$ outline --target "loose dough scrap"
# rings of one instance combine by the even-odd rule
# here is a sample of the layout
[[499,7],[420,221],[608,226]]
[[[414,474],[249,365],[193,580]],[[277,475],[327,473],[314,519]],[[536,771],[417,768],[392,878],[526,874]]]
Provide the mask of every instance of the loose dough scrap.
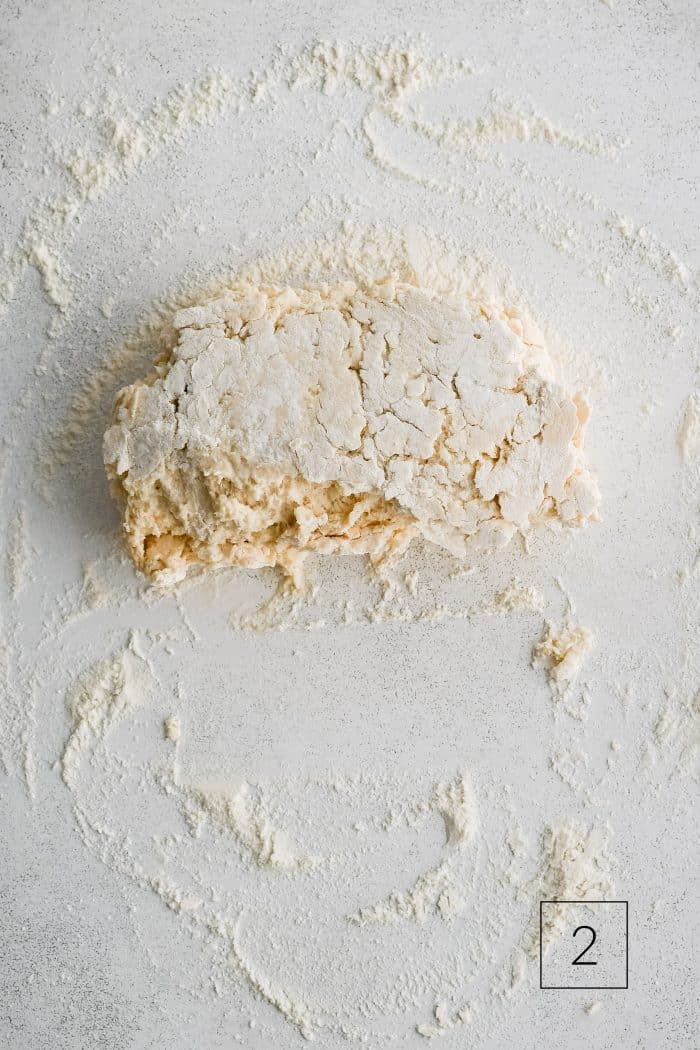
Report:
[[402,550],[419,535],[463,558],[468,549],[502,546],[516,533],[547,517],[574,526],[596,518],[599,488],[583,462],[582,431],[588,412],[585,401],[557,384],[539,332],[521,317],[463,297],[445,297],[389,277],[366,289],[350,283],[299,289],[235,284],[217,297],[174,314],[177,338],[149,377],[123,389],[116,398],[113,422],[105,434],[104,462],[123,511],[124,532],[132,557],[140,570],[165,586],[183,578],[191,566],[278,566],[296,580],[308,552],[368,553],[374,560]]

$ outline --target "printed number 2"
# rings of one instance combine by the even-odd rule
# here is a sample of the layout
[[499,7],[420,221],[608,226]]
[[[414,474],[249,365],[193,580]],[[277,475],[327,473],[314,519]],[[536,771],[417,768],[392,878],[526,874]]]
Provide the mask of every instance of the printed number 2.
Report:
[[596,941],[596,935],[595,930],[590,926],[584,925],[574,929],[573,937],[575,938],[578,933],[586,930],[590,932],[591,936],[590,942],[587,945],[573,961],[571,965],[597,965],[597,962],[592,960],[585,960],[583,957],[590,949]]

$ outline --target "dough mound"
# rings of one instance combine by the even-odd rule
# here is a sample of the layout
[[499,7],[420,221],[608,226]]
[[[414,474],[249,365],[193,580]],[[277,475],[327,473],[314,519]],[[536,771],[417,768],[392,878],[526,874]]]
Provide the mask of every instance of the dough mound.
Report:
[[556,383],[539,332],[519,317],[464,298],[445,298],[389,277],[366,290],[353,283],[297,289],[236,284],[216,298],[174,314],[177,342],[156,364],[152,375],[120,391],[103,445],[106,469],[122,507],[125,537],[137,567],[165,586],[183,578],[191,566],[278,566],[296,579],[308,552],[366,553],[376,559],[405,548],[418,534],[460,557],[475,548],[502,546],[515,534],[546,518],[577,526],[596,517],[598,487],[585,466],[581,444],[587,406]]

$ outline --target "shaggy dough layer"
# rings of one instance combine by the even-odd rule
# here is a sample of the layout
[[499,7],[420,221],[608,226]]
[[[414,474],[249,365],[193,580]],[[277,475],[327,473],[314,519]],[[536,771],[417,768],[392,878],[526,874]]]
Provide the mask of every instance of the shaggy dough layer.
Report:
[[581,444],[587,406],[556,383],[539,333],[520,319],[463,298],[441,298],[426,290],[388,279],[365,290],[352,283],[298,290],[237,284],[215,299],[176,313],[173,323],[179,338],[150,376],[120,391],[104,444],[105,465],[123,509],[124,533],[136,566],[164,585],[182,579],[192,565],[278,566],[296,577],[308,552],[367,553],[375,559],[404,548],[419,534],[459,556],[476,547],[500,546],[544,517],[577,526],[597,516],[598,487],[585,466]]

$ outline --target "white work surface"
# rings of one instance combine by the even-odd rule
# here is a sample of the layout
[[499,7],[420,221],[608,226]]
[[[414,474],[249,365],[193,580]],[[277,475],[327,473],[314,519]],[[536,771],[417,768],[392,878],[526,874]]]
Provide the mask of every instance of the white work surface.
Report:
[[[3,640],[0,919],[0,1044],[14,1050],[277,1048],[367,1046],[633,1048],[682,1050],[697,1045],[695,757],[697,738],[697,578],[694,544],[697,437],[681,457],[677,437],[697,374],[698,14],[693,0],[545,2],[350,3],[0,0],[0,230],[12,279],[1,327],[0,435],[4,441],[1,511],[8,561],[1,608]],[[601,522],[574,533],[547,532],[471,563],[474,573],[455,579],[456,562],[417,546],[395,576],[418,570],[418,591],[398,600],[413,611],[409,622],[344,622],[338,604],[376,605],[378,589],[358,559],[313,560],[309,571],[320,588],[298,625],[282,631],[234,629],[230,616],[251,611],[274,590],[274,574],[230,573],[188,584],[176,598],[151,594],[119,553],[118,520],[101,465],[101,437],[115,390],[145,372],[150,353],[133,355],[93,387],[83,385],[158,297],[176,293],[194,273],[234,272],[270,252],[275,258],[326,235],[337,247],[375,224],[413,239],[449,234],[465,257],[477,254],[508,275],[592,405],[585,450],[602,490]],[[469,60],[473,74],[409,99],[430,120],[474,118],[509,101],[531,108],[583,140],[628,141],[620,150],[557,141],[489,141],[472,125],[476,151],[455,152],[373,115],[378,150],[362,130],[372,91],[357,85],[284,88],[156,147],[123,178],[81,200],[76,219],[57,238],[70,293],[62,312],[47,299],[36,266],[17,265],[16,245],[47,197],[72,187],[60,164],[70,146],[100,148],[93,104],[104,88],[136,114],[212,67],[237,79],[323,40],[370,46],[405,35],[411,50]],[[600,836],[610,899],[629,901],[629,989],[540,991],[536,953],[510,972],[537,919],[544,829],[568,824]],[[176,759],[183,781],[246,782],[307,853],[330,858],[317,871],[294,873],[258,865],[240,841],[206,825],[198,839],[153,773],[174,751],[161,726],[171,713],[182,720]],[[464,910],[447,919],[432,905],[424,918],[358,927],[347,916],[412,886],[450,850],[439,810],[383,822],[388,801],[422,799],[463,773],[472,785],[480,828],[450,863]],[[86,668],[127,645],[131,631],[154,676],[139,708],[116,717],[108,742],[96,714],[79,779],[66,784],[59,764],[70,729],[65,694]],[[547,621],[565,622],[568,597],[596,643],[566,697],[557,700],[530,657]],[[515,579],[543,594],[543,610],[459,617],[443,610],[475,609]],[[199,919],[207,907],[238,925],[235,946]],[[165,883],[189,895],[179,910],[165,906]],[[79,390],[87,390],[72,425],[66,416]],[[307,1005],[311,1023],[295,1021],[296,1002]],[[620,234],[614,215],[632,219]]]

